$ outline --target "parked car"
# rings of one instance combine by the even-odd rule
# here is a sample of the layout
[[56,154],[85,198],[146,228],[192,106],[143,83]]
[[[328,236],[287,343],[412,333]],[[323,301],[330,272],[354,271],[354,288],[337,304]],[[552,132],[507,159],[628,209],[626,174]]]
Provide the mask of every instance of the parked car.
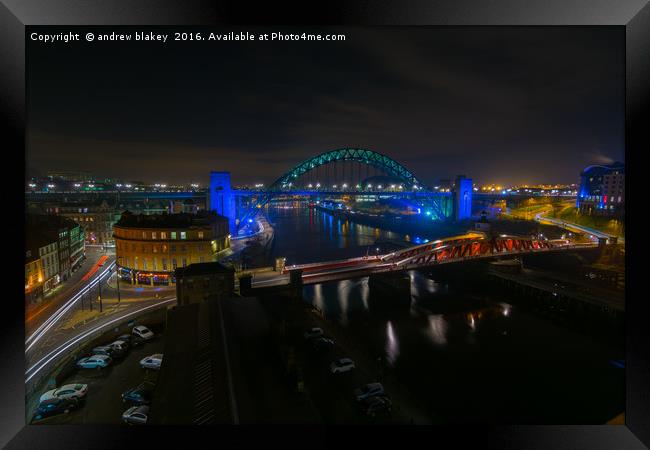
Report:
[[154,333],[149,329],[145,326],[141,325],[137,326],[135,326],[132,330],[132,334],[140,338],[145,340],[149,340],[154,338]]
[[350,371],[355,368],[355,363],[349,358],[343,358],[333,361],[330,365],[330,371],[334,374],[338,373],[342,373]]
[[81,358],[76,364],[78,368],[99,369],[109,366],[112,361],[112,357],[105,355],[95,355],[87,357]]
[[156,369],[154,370],[160,369],[162,362],[163,358],[163,354],[154,354],[144,358],[140,362],[140,367],[150,369]]
[[125,342],[131,347],[135,347],[140,345],[147,341],[146,340],[134,334],[126,334],[118,336],[117,340],[119,340]]
[[117,337],[117,340],[122,341],[129,345],[129,346],[133,344],[132,343],[131,341],[133,336],[132,334],[124,334]]
[[62,413],[67,413],[79,407],[79,401],[75,398],[51,398],[53,399],[46,400],[40,403],[32,419],[37,420]]
[[105,346],[100,346],[93,349],[91,353],[93,355],[104,355],[109,356],[114,359],[120,358],[125,356],[125,351],[120,350],[116,349],[109,345],[103,345]]
[[370,397],[380,395],[384,395],[384,389],[382,384],[377,382],[367,384],[360,388],[355,389],[354,393],[357,401],[362,401]]
[[379,395],[381,396],[373,396],[368,398],[361,402],[362,409],[364,413],[374,418],[377,414],[384,413],[390,413],[392,410],[392,403],[389,397]]
[[128,409],[122,414],[122,418],[124,422],[131,424],[146,424],[148,419],[149,406],[143,405],[138,406],[134,406]]
[[120,340],[117,340],[107,345],[110,347],[119,352],[122,351],[120,352],[126,353],[129,349],[130,346],[128,342]]
[[136,405],[146,405],[150,404],[153,391],[155,386],[152,382],[145,381],[134,388],[128,390],[122,394],[122,402],[130,402]]
[[304,333],[304,337],[305,339],[309,339],[323,336],[324,334],[322,329],[317,327],[310,329]]
[[323,351],[330,350],[334,348],[335,344],[333,340],[325,337],[320,337],[315,339],[314,339],[312,343],[312,346],[315,351]]
[[88,384],[67,384],[55,389],[48,391],[41,395],[39,401],[42,402],[52,399],[57,398],[69,399],[70,398],[75,398],[79,400],[83,399],[87,395]]

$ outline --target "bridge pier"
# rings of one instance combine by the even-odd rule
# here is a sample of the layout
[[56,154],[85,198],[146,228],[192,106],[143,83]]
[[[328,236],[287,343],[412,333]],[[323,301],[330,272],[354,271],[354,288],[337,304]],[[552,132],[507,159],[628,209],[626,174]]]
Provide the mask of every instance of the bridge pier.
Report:
[[411,303],[411,279],[409,275],[405,273],[393,274],[387,274],[371,274],[368,278],[370,310],[384,310],[391,308],[410,307]]
[[290,277],[289,280],[289,284],[291,288],[292,292],[292,296],[297,299],[302,300],[303,284],[302,275],[304,270],[298,269],[294,269],[289,272]]

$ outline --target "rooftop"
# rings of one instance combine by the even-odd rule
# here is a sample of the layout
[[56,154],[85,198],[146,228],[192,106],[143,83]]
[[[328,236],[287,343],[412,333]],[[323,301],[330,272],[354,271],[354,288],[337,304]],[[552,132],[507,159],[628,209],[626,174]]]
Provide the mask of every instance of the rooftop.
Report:
[[120,220],[114,225],[118,227],[149,228],[189,228],[193,226],[208,226],[215,222],[227,221],[228,219],[213,212],[202,211],[196,214],[185,213],[167,214],[168,213],[144,215],[146,214],[134,214],[127,210],[122,213]]

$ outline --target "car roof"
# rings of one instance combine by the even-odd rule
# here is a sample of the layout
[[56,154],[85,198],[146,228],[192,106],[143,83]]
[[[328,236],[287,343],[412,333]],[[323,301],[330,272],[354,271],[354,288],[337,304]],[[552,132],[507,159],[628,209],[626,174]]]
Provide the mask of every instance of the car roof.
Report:
[[141,406],[137,406],[133,412],[140,412],[146,414],[147,414],[149,410],[149,406],[145,405],[139,405]]
[[150,355],[151,358],[155,358],[160,359],[164,356],[163,355],[162,353],[156,353],[158,354],[154,354]]
[[136,329],[140,331],[149,330],[146,326],[142,325],[137,325],[139,326],[135,326],[134,329]]
[[383,388],[382,384],[378,382],[374,382],[372,383],[368,383],[366,386],[366,387],[371,388],[377,388],[375,387]]
[[338,362],[343,363],[352,363],[353,361],[349,358],[341,358],[337,360]]
[[117,340],[112,343],[113,344],[125,344],[125,341],[119,340]]
[[77,389],[82,389],[83,385],[82,383],[71,383],[73,384],[68,384],[60,386],[61,387],[56,388],[56,390],[70,389],[79,390]]
[[107,359],[110,357],[107,355],[93,355],[89,358],[98,359]]

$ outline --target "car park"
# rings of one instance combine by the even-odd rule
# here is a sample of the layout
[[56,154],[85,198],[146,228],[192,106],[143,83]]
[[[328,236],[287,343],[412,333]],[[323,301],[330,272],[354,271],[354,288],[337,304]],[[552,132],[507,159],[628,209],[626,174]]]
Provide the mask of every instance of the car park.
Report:
[[324,334],[323,329],[316,327],[310,329],[304,333],[304,338],[306,339],[310,339],[318,337],[322,337]]
[[146,424],[148,420],[149,406],[143,405],[130,407],[122,414],[122,418],[124,422],[131,424]]
[[163,354],[154,354],[144,358],[140,361],[140,365],[142,368],[159,370],[161,366],[163,358]]
[[384,395],[384,389],[382,384],[377,382],[367,384],[360,388],[355,389],[354,394],[357,401],[362,401],[368,398],[373,396]]
[[135,326],[132,330],[133,335],[145,340],[149,340],[154,338],[154,333],[149,329],[145,326],[141,325],[137,326]]
[[58,398],[68,399],[71,398],[75,398],[78,400],[85,398],[88,388],[88,384],[67,384],[55,389],[50,390],[41,395],[39,401],[42,402],[53,399]]
[[151,401],[151,399],[155,385],[152,382],[144,381],[139,385],[126,391],[122,395],[122,401],[132,403],[136,405],[148,405]]
[[355,367],[355,363],[349,358],[343,358],[333,361],[330,365],[330,371],[332,374],[341,373],[347,372],[353,370]]
[[390,413],[392,410],[392,404],[391,399],[386,396],[381,395],[379,396],[375,396],[369,397],[361,402],[362,411],[367,415],[374,417],[379,414],[386,413]]
[[77,367],[87,369],[100,369],[109,366],[112,361],[112,357],[105,355],[95,355],[91,356],[82,358],[76,363]]
[[53,399],[46,400],[40,403],[34,415],[33,420],[39,420],[51,416],[63,413],[67,413],[79,407],[79,401],[75,398],[51,398]]

